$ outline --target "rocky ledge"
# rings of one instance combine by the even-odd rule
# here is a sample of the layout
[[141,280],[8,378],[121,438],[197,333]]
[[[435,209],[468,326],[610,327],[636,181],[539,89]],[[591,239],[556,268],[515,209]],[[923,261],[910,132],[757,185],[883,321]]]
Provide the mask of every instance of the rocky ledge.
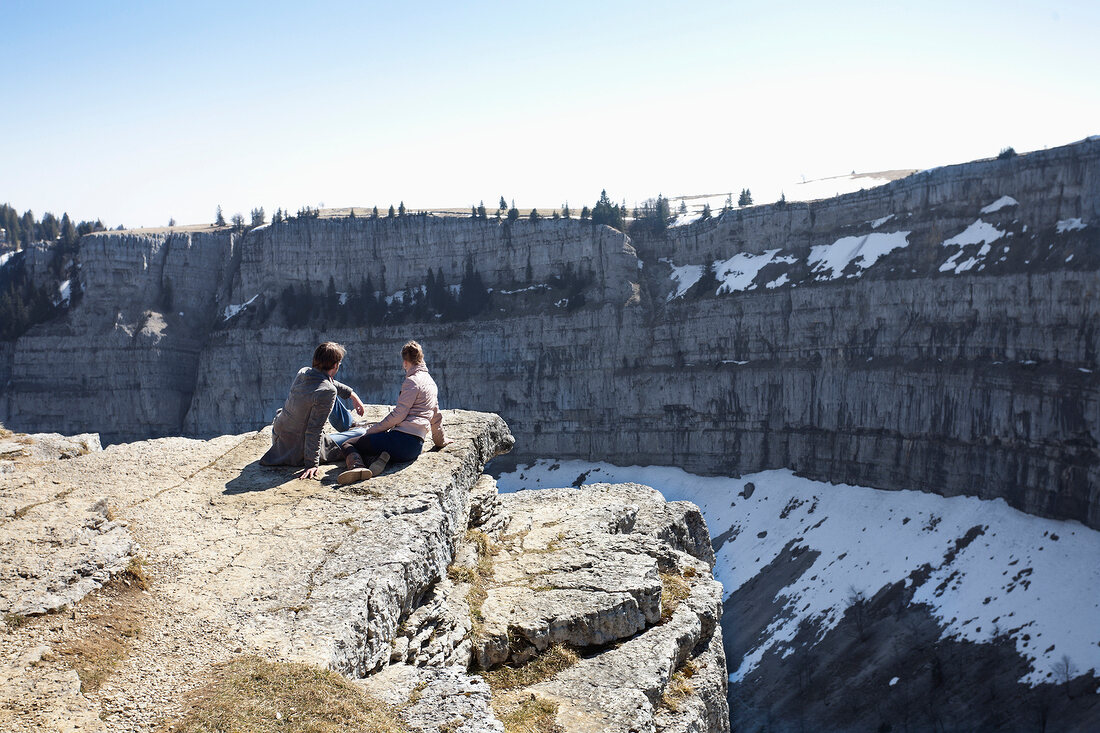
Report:
[[[507,426],[497,415],[449,410],[444,417],[453,444],[360,484],[337,486],[333,465],[320,482],[298,480],[294,469],[259,467],[258,459],[270,443],[270,429],[205,441],[170,438],[77,451],[25,450],[0,477],[0,540],[6,553],[0,581],[5,627],[0,637],[0,728],[7,730],[147,731],[159,728],[196,730],[192,710],[217,698],[209,691],[227,665],[249,660],[333,670],[379,706],[394,731],[512,731],[537,723],[544,731],[727,731],[726,674],[719,626],[721,588],[713,579],[709,536],[698,509],[632,483],[498,495],[493,480],[482,473],[485,462],[513,446]],[[275,699],[258,709],[280,720],[306,714]],[[12,436],[22,446],[35,439]]]

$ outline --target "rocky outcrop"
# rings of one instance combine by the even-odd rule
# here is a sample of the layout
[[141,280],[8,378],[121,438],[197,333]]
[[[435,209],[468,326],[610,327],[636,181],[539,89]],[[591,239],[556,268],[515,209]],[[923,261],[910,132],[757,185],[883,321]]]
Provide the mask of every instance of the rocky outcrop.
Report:
[[[321,337],[338,339],[352,348],[342,376],[372,401],[391,401],[399,379],[395,354],[410,335],[424,342],[444,401],[501,413],[522,439],[518,459],[547,455],[608,460],[621,464],[674,464],[697,473],[739,474],[783,466],[820,480],[1002,498],[1024,511],[1100,525],[1100,377],[1096,274],[1100,266],[1100,139],[1060,148],[921,172],[878,188],[823,201],[747,208],[662,232],[638,226],[632,237],[577,221],[505,222],[411,216],[393,219],[295,219],[244,234],[189,235],[196,266],[178,272],[199,274],[190,290],[207,293],[206,310],[156,308],[154,287],[126,284],[166,279],[147,274],[171,235],[101,234],[82,243],[79,258],[89,274],[83,301],[61,320],[33,330],[11,347],[0,418],[21,429],[99,430],[113,440],[182,431],[204,436],[255,429],[271,420],[291,376]],[[348,295],[371,274],[373,295],[399,304],[426,286],[428,270],[452,291],[469,267],[492,292],[487,308],[460,322],[423,308],[382,317]],[[335,305],[298,307],[283,292],[330,296]],[[125,286],[116,297],[102,283],[113,266]],[[126,256],[106,265],[104,248],[116,238]]]
[[539,695],[557,705],[556,722],[570,731],[728,731],[729,712],[723,697],[726,685],[720,626],[721,586],[712,577],[714,558],[698,507],[684,502],[667,503],[657,491],[635,484],[595,484],[579,489],[554,489],[505,495],[503,511],[508,520],[493,551],[491,577],[487,580],[474,651],[481,665],[488,668],[502,662],[528,663],[558,643],[578,650],[583,658],[550,679],[516,687],[512,695]]
[[[11,572],[0,576],[7,630],[0,637],[0,727],[12,731],[81,725],[87,730],[149,730],[182,714],[191,692],[207,683],[222,662],[249,654],[340,671],[392,706],[393,715],[415,731],[503,731],[509,711],[493,675],[503,662],[533,664],[541,646],[493,660],[483,670],[475,663],[487,628],[469,592],[478,580],[459,571],[489,530],[522,566],[524,551],[509,544],[508,528],[522,522],[541,527],[556,510],[551,502],[528,505],[499,497],[482,466],[514,443],[505,422],[491,414],[446,410],[444,420],[452,444],[358,484],[339,486],[332,466],[320,482],[299,480],[297,469],[262,467],[257,461],[270,444],[270,429],[206,441],[172,438],[118,445],[71,458],[34,461],[0,477],[0,498],[13,509],[0,525]],[[710,543],[697,509],[687,504],[665,505],[658,493],[641,486],[621,486],[585,493],[583,503],[569,497],[570,519],[558,529],[572,544],[619,532],[621,565],[635,552],[652,591],[646,619],[638,629],[620,624],[612,635],[570,637],[583,656],[577,668],[604,658],[610,674],[628,677],[637,658],[608,647],[614,641],[655,655],[640,698],[633,693],[617,703],[623,710],[644,702],[648,730],[727,730],[709,725],[713,700],[724,700],[724,675],[699,675],[691,689],[682,688],[658,724],[657,700],[679,669],[710,669],[722,660],[706,651],[721,639],[713,621],[720,616],[720,587],[711,577],[712,557],[694,555]],[[577,566],[563,618],[587,617],[621,586],[613,573],[599,576]],[[92,567],[91,580],[123,579],[121,564],[138,552],[145,592],[110,585],[83,598],[92,586],[71,581]],[[589,704],[567,687],[546,688],[545,715],[558,715],[566,730],[587,730],[569,723],[568,710]],[[658,571],[683,574],[686,594],[674,611],[662,596]],[[530,546],[533,556],[562,565],[547,581],[565,586],[570,564]],[[96,634],[117,636],[107,651],[93,643]],[[366,417],[378,420],[387,408],[375,406]],[[552,686],[558,678],[546,674],[539,683]],[[69,594],[50,586],[59,577]],[[117,546],[117,559],[103,553]],[[524,627],[538,635],[537,622]]]

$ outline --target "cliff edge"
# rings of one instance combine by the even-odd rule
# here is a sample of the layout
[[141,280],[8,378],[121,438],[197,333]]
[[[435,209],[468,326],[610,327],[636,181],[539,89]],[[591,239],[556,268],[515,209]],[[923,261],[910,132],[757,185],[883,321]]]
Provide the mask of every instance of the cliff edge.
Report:
[[[423,731],[512,731],[534,723],[546,730],[726,731],[729,725],[721,634],[721,587],[713,578],[709,535],[698,508],[684,502],[668,503],[653,489],[627,484],[500,495],[482,466],[514,443],[505,423],[493,414],[445,411],[451,445],[348,488],[336,485],[334,465],[320,482],[297,480],[295,469],[259,467],[258,459],[271,442],[269,429],[205,441],[171,438],[72,451],[8,451],[0,481],[0,543],[8,559],[0,576],[0,602],[6,622],[0,641],[0,725],[4,730],[210,730],[227,725],[255,729],[279,721],[293,731],[325,719],[336,730]],[[8,436],[11,445],[34,445],[34,437]]]

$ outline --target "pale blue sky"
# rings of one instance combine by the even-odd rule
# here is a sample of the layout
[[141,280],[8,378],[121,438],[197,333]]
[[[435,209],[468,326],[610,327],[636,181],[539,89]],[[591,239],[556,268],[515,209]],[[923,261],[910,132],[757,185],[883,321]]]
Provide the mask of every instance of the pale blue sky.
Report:
[[150,3],[0,1],[4,36],[0,46],[5,108],[0,118],[0,199],[17,207],[138,226],[210,221],[219,202],[228,214],[258,206],[385,206],[403,199],[410,208],[496,203],[502,193],[520,207],[592,204],[603,187],[617,201],[752,188],[758,201],[772,200],[795,180],[861,171],[930,167],[994,155],[1005,145],[1023,151],[1064,144],[1100,132],[1100,2],[756,3],[509,3]]

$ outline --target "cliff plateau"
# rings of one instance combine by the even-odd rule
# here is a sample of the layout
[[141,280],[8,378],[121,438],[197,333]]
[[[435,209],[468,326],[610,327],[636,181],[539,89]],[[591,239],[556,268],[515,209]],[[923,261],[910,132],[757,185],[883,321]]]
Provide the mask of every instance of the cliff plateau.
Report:
[[[342,688],[379,721],[372,731],[510,731],[533,716],[546,729],[569,731],[727,731],[729,726],[721,629],[721,586],[713,580],[709,534],[697,508],[685,502],[667,503],[652,489],[630,484],[500,497],[482,465],[514,443],[503,420],[490,414],[448,410],[444,417],[453,444],[359,484],[337,486],[334,466],[320,482],[297,480],[295,469],[259,467],[257,459],[270,444],[270,429],[206,441],[170,438],[97,448],[64,459],[41,452],[11,457],[14,469],[0,474],[0,540],[7,556],[0,585],[5,627],[0,642],[0,728],[11,731],[68,730],[101,731],[206,730],[252,713],[293,726],[340,712],[297,703],[292,689],[271,699],[248,686],[290,675]],[[242,666],[250,672],[227,687],[224,677]],[[12,436],[21,445],[36,445],[36,436]],[[245,688],[232,706],[218,701]]]

